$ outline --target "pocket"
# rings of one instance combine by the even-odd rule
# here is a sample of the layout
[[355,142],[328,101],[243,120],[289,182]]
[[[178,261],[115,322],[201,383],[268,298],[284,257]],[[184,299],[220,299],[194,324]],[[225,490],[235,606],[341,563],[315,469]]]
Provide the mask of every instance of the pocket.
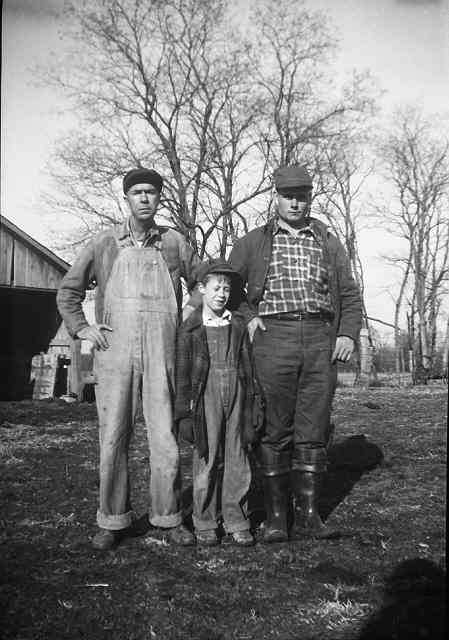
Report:
[[328,321],[318,320],[313,320],[308,323],[304,338],[304,348],[309,352],[315,350],[324,351],[328,350],[330,353],[332,346],[332,337],[331,326]]

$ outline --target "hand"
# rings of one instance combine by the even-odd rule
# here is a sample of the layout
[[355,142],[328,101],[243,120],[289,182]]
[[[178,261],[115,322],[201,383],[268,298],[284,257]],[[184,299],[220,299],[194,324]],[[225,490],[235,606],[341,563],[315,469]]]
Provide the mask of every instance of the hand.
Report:
[[179,433],[182,439],[190,443],[194,443],[194,438],[193,419],[189,417],[184,418],[180,419],[178,424],[179,428]]
[[259,329],[266,332],[266,328],[261,318],[256,316],[249,322],[247,326],[249,337],[251,344],[253,341],[254,335],[257,329]]
[[87,340],[91,342],[96,349],[103,350],[108,350],[109,344],[105,336],[101,331],[114,331],[111,327],[105,324],[93,324],[88,326],[87,326],[77,332],[77,336],[82,340]]
[[253,408],[252,423],[254,426],[255,431],[259,434],[262,432],[265,425],[265,403],[263,397],[259,393],[255,393],[253,401]]
[[336,343],[334,351],[332,355],[332,362],[338,361],[343,362],[348,362],[352,355],[354,350],[355,345],[353,339],[347,336],[338,336],[336,339]]

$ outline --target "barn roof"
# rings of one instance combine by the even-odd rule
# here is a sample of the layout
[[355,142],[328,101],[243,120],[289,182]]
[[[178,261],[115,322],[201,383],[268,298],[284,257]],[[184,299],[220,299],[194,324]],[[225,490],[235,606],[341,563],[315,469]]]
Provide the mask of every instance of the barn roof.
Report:
[[29,246],[34,251],[41,255],[57,269],[66,274],[71,265],[59,257],[49,249],[30,236],[5,217],[4,215],[0,215],[0,227],[3,227],[8,230],[11,234],[15,236],[23,243]]

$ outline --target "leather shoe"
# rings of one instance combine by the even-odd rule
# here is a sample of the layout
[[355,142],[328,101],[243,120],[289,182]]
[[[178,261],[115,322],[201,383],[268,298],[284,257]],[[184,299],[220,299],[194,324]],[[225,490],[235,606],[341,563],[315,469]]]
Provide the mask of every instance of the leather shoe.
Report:
[[263,542],[267,544],[275,543],[280,542],[284,542],[288,541],[288,535],[287,530],[282,528],[278,528],[274,526],[265,526],[263,530]]
[[243,530],[241,531],[233,532],[231,535],[232,542],[236,545],[246,547],[253,546],[255,543],[254,537],[252,535],[248,530]]
[[216,546],[220,543],[217,537],[215,530],[206,530],[204,531],[196,531],[196,535],[197,543],[201,546],[209,547]]
[[118,532],[100,528],[94,537],[92,541],[92,545],[95,549],[104,551],[106,550],[110,550],[116,547],[118,543]]
[[168,529],[166,533],[166,536],[171,543],[181,546],[193,546],[196,542],[195,537],[184,525],[180,524],[181,525]]

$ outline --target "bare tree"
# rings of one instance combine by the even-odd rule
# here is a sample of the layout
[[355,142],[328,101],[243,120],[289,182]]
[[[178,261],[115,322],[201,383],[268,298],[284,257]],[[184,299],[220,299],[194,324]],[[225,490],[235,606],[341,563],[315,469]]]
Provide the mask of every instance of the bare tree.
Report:
[[68,196],[65,202],[55,203],[81,217],[87,235],[97,228],[115,223],[124,217],[116,178],[130,167],[150,164],[158,167],[166,179],[163,204],[165,217],[197,246],[200,256],[205,253],[208,242],[215,232],[215,243],[226,244],[233,214],[245,202],[261,191],[264,177],[242,191],[236,175],[243,160],[254,144],[250,130],[258,116],[257,97],[253,98],[243,90],[248,76],[240,43],[226,27],[226,2],[219,0],[168,0],[162,3],[143,0],[105,0],[94,5],[73,3],[71,11],[76,30],[73,34],[78,63],[71,66],[68,73],[53,74],[56,82],[71,94],[84,126],[84,133],[77,132],[59,146],[54,174],[61,188]]
[[446,294],[449,271],[448,253],[449,231],[449,142],[437,127],[434,121],[426,120],[420,111],[413,106],[398,111],[395,115],[395,126],[382,146],[381,151],[386,170],[384,175],[391,183],[393,190],[393,205],[382,210],[382,218],[388,222],[390,230],[405,242],[407,249],[407,258],[394,258],[402,267],[402,281],[396,309],[395,323],[398,329],[400,306],[406,299],[408,304],[409,333],[413,338],[414,364],[414,383],[425,383],[430,373],[434,354],[437,321],[441,306],[442,297]]
[[251,3],[255,13],[246,24],[248,36],[241,33],[234,5],[221,0],[100,0],[94,3],[74,1],[70,9],[74,48],[66,65],[60,63],[50,77],[71,96],[81,126],[60,142],[52,170],[58,185],[58,195],[52,208],[76,215],[82,222],[80,232],[71,242],[82,242],[98,229],[124,219],[119,177],[132,166],[151,165],[163,172],[166,186],[161,214],[196,246],[201,257],[217,252],[224,256],[230,244],[256,217],[259,196],[270,189],[270,175],[276,163],[293,161],[309,146],[337,135],[344,129],[342,115],[350,112],[359,115],[372,103],[365,81],[359,78],[335,100],[321,97],[333,93],[325,80],[327,63],[335,48],[325,16],[305,10],[303,3],[269,0]]
[[319,11],[312,11],[300,0],[293,4],[288,0],[260,0],[255,4],[250,23],[253,30],[254,45],[253,54],[258,61],[254,65],[254,83],[261,95],[264,116],[260,121],[260,130],[259,134],[261,150],[269,165],[273,167],[296,162],[312,163],[318,146],[335,142],[346,135],[374,109],[377,89],[369,73],[354,73],[344,86],[338,90],[333,84],[328,72],[329,65],[337,50],[337,42],[333,34],[332,26],[326,15]]
[[[405,258],[390,256],[384,256],[384,259],[393,265],[400,269],[401,276],[399,290],[396,296],[394,296],[394,333],[395,355],[395,370],[398,375],[405,370],[405,364],[402,355],[402,349],[401,330],[400,326],[401,322],[401,314],[403,310],[403,305],[405,298],[412,265],[410,247],[409,248],[408,256]],[[408,321],[408,329],[410,329]]]

